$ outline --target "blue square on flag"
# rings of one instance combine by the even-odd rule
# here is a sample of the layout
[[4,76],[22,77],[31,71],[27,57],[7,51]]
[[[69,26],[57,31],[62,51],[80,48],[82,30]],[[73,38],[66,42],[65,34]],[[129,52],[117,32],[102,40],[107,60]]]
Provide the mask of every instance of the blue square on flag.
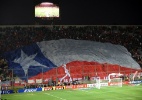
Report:
[[39,47],[35,42],[34,44],[27,46],[23,47],[13,51],[7,52],[4,54],[4,58],[6,59],[8,63],[9,69],[12,69],[15,75],[21,78],[26,78],[27,75],[28,77],[29,78],[39,74],[43,72],[45,72],[57,66],[53,64],[49,59],[44,56]]

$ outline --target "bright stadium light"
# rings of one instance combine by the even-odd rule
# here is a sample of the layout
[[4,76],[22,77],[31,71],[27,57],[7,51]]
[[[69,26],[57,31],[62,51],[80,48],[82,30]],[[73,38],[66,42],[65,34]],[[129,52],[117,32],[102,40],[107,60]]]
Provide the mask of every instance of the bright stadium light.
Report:
[[49,2],[43,2],[39,5],[48,6],[53,5],[53,3]]
[[60,14],[59,13],[59,6],[53,3],[49,2],[43,2],[35,6],[35,17],[40,18],[44,18],[48,19],[53,18],[59,18]]

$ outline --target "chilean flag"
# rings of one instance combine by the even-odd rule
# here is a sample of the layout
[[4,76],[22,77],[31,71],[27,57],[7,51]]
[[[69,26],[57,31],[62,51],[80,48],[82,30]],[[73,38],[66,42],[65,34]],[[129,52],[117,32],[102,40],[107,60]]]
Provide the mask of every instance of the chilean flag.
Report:
[[[22,47],[13,51],[7,52],[2,56],[7,60],[9,68],[9,69],[13,69],[14,74],[20,78],[23,79],[31,78],[37,76],[42,77],[42,72],[44,74],[44,75],[45,79],[50,78],[50,76],[57,75],[55,74],[61,75],[60,78],[64,77],[65,73],[65,71],[69,71],[69,75],[70,73],[74,73],[70,76],[73,77],[73,74],[77,74],[79,73],[80,77],[83,71],[81,70],[84,69],[84,73],[86,70],[86,73],[91,72],[89,73],[94,73],[94,68],[98,68],[101,72],[103,71],[105,72],[106,67],[105,69],[102,65],[95,67],[95,64],[105,64],[103,63],[113,64],[135,69],[140,69],[140,65],[131,57],[131,55],[124,46],[111,44],[112,43],[104,43],[91,41],[81,40],[65,39],[61,39],[59,40],[44,41],[35,43],[28,46]],[[60,67],[65,64],[68,66],[64,67]],[[94,65],[90,67],[87,66],[89,65]],[[82,66],[86,66],[87,67],[82,68]],[[59,69],[54,69],[57,68]],[[44,73],[48,73],[46,74],[45,74]]]

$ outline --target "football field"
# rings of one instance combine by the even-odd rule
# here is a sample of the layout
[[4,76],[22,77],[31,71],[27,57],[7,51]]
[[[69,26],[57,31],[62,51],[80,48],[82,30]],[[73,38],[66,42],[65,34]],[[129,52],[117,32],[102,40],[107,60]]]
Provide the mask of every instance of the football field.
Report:
[[142,85],[140,86],[131,86],[115,87],[101,87],[101,89],[92,88],[88,89],[84,89],[70,90],[54,90],[38,92],[21,93],[10,94],[6,94],[2,95],[2,100],[142,100]]

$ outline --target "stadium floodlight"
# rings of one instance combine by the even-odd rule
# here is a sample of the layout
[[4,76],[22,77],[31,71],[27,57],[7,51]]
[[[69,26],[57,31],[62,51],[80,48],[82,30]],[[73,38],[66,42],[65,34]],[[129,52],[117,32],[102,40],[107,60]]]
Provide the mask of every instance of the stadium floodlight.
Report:
[[42,2],[41,5],[47,5],[45,6],[49,5],[53,5],[53,3],[49,2]]
[[49,2],[43,2],[35,6],[35,17],[38,18],[46,19],[55,18],[59,18],[60,16],[59,12],[60,14],[60,10],[59,6],[53,3]]

